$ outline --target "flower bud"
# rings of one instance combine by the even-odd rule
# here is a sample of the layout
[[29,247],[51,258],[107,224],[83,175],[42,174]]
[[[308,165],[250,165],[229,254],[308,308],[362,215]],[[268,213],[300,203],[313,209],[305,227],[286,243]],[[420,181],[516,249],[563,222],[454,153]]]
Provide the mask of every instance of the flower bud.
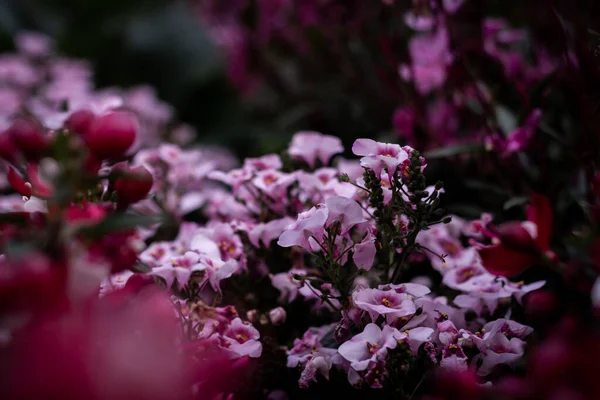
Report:
[[48,148],[48,140],[42,127],[38,122],[31,119],[22,118],[16,120],[9,129],[8,132],[14,145],[24,156],[28,160],[38,160],[44,155]]
[[129,112],[121,111],[114,111],[99,117],[91,122],[87,133],[84,138],[87,146],[94,155],[101,159],[114,158],[123,156],[126,152],[134,143],[139,129],[139,124],[135,116]]
[[79,110],[71,114],[68,118],[65,123],[65,127],[69,129],[75,133],[83,136],[87,134],[93,121],[95,120],[95,114],[91,111],[83,109],[84,110]]
[[535,226],[527,222],[508,222],[496,227],[490,227],[490,231],[498,235],[499,238],[502,243],[512,248],[525,250],[532,249],[535,245],[534,238],[532,234],[535,229]]
[[557,297],[551,292],[543,290],[539,290],[528,294],[525,298],[525,313],[527,318],[535,322],[543,322],[557,315],[557,310],[559,307],[559,303]]
[[152,187],[153,183],[153,178],[150,172],[142,166],[132,168],[128,168],[124,174],[115,180],[115,190],[117,195],[118,203],[122,206],[126,206],[137,202],[146,198]]
[[273,325],[279,325],[284,323],[287,315],[285,310],[281,307],[277,307],[269,311],[269,317]]
[[246,313],[247,320],[252,323],[256,323],[258,319],[257,316],[258,316],[257,311],[258,310],[253,309],[252,310],[248,310]]
[[15,161],[15,157],[17,150],[14,144],[11,136],[8,130],[0,134],[0,158],[1,158],[9,162],[14,163]]

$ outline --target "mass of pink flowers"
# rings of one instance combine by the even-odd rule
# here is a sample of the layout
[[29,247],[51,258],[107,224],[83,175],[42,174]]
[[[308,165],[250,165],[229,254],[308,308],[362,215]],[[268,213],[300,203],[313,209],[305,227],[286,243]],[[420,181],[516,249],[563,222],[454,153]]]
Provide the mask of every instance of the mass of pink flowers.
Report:
[[[310,131],[297,132],[282,153],[238,160],[223,148],[197,146],[192,128],[177,122],[175,109],[159,100],[151,87],[95,89],[92,68],[83,61],[57,56],[51,39],[33,32],[16,37],[17,52],[0,55],[0,148],[2,184],[0,204],[0,394],[6,399],[197,399],[292,398],[330,384],[334,391],[375,398],[484,399],[591,399],[600,394],[590,366],[600,351],[596,333],[580,321],[563,318],[542,341],[535,333],[536,317],[552,315],[555,298],[546,289],[548,282],[524,274],[534,265],[556,270],[562,264],[552,245],[554,207],[544,195],[533,191],[520,203],[525,219],[498,223],[489,212],[472,221],[447,213],[442,204],[447,193],[442,182],[428,182],[428,158],[417,148],[365,138],[357,139],[349,149],[336,135]],[[398,77],[412,84],[420,97],[432,94],[447,82],[448,66],[454,61],[444,20],[461,7],[462,1],[443,1],[438,19],[409,12],[403,20],[416,33],[409,42],[410,63],[398,65]],[[522,91],[554,70],[558,61],[541,53],[534,64],[526,64],[512,47],[522,36],[499,20],[486,20],[483,48],[501,62],[505,72]],[[436,143],[445,144],[462,122],[455,111],[483,94],[480,87],[471,87],[451,99],[433,98],[427,108],[440,127]],[[487,135],[485,144],[502,158],[523,150],[533,137],[544,112],[534,107],[519,126],[512,126],[505,135]],[[417,145],[411,136],[418,116],[409,104],[394,113],[393,124],[406,143]],[[269,18],[260,37],[265,40],[285,30],[285,14],[260,2]],[[302,11],[302,23],[314,24],[320,9],[308,7]],[[583,290],[588,301],[598,303],[600,286]],[[232,47],[238,38],[235,29],[223,22]],[[230,70],[239,81],[245,71]],[[241,57],[236,47],[228,51]]]

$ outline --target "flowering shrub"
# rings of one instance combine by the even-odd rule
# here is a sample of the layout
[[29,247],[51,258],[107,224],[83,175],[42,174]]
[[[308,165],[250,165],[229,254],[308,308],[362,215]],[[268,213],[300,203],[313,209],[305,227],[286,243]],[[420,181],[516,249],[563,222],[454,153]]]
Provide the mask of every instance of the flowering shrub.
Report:
[[[567,234],[556,230],[557,205],[529,185],[507,208],[521,208],[524,217],[507,221],[486,212],[471,220],[447,213],[444,183],[428,181],[432,152],[420,154],[419,143],[427,148],[462,140],[456,132],[476,114],[483,116],[486,133],[466,129],[501,162],[525,153],[545,118],[540,107],[527,109],[520,127],[510,112],[494,102],[486,83],[465,81],[453,88],[452,65],[465,54],[451,49],[453,18],[464,6],[462,1],[434,1],[403,13],[403,22],[415,32],[407,44],[409,58],[393,67],[417,100],[395,111],[392,121],[408,146],[360,137],[347,149],[340,138],[313,131],[296,132],[284,152],[237,161],[223,149],[195,147],[189,127],[177,124],[172,108],[158,100],[151,88],[95,90],[88,64],[55,56],[50,39],[32,33],[17,37],[18,53],[0,55],[0,154],[5,179],[0,205],[0,338],[1,392],[9,398],[178,399],[319,398],[334,394],[352,397],[477,399],[488,398],[595,398],[600,392],[590,368],[598,353],[595,307],[600,301],[597,267],[598,178],[585,184],[587,229]],[[530,64],[516,51],[523,33],[509,29],[503,21],[486,19],[481,43],[486,54],[502,65],[505,77],[523,94],[572,60],[538,52]],[[267,22],[257,28],[261,41],[279,34],[300,48],[306,43],[284,28],[291,8],[258,1]],[[307,3],[298,21],[310,27],[322,15]],[[593,163],[574,168],[587,179],[594,176]],[[230,24],[243,14],[244,5],[228,9]],[[360,14],[353,21],[359,29],[369,14]],[[501,118],[477,113],[490,106]],[[333,0],[323,10],[338,11]],[[391,1],[376,8],[398,6]]]

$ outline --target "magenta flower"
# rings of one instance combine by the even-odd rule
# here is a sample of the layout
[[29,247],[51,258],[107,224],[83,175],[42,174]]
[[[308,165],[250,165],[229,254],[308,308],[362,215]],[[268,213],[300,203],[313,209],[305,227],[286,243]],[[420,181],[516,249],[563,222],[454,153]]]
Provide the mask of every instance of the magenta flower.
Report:
[[288,227],[280,236],[278,242],[279,246],[284,247],[299,246],[309,251],[313,251],[319,249],[317,240],[321,240],[325,232],[324,226],[328,217],[328,209],[324,207],[320,208],[313,207],[309,210],[298,215],[297,221]]
[[400,146],[396,144],[382,143],[376,142],[371,139],[357,139],[353,145],[352,150],[355,155],[363,156],[360,161],[362,167],[371,169],[379,176],[382,170],[386,170],[389,175],[393,175],[401,164],[409,158],[409,153]]
[[357,371],[362,371],[366,369],[370,363],[387,357],[387,350],[396,348],[397,343],[394,337],[395,329],[387,325],[383,326],[383,330],[371,322],[364,328],[363,332],[355,336],[351,339],[341,345],[338,349],[339,354],[345,359],[351,363],[351,367]]
[[530,113],[525,122],[524,125],[516,129],[509,133],[502,156],[505,157],[509,155],[525,149],[533,137],[542,117],[542,111],[536,108]]
[[337,137],[326,135],[317,132],[307,131],[295,133],[287,152],[294,158],[303,160],[313,169],[318,159],[323,165],[327,165],[332,156],[344,151],[341,140]]
[[259,340],[260,336],[259,332],[250,324],[244,323],[239,317],[232,320],[228,328],[223,335],[223,346],[227,348],[235,358],[240,357],[247,356],[254,358],[260,357],[262,350],[262,345]]
[[405,106],[407,107],[398,108],[394,113],[392,119],[394,127],[399,136],[406,139],[410,141],[413,140],[413,132],[415,121],[415,116],[414,109],[411,107]]
[[383,291],[376,289],[362,289],[354,292],[352,297],[354,303],[357,308],[367,311],[374,322],[381,315],[385,316],[388,323],[392,322],[396,319],[413,315],[416,311],[416,307],[411,296],[407,294],[400,294],[393,290]]

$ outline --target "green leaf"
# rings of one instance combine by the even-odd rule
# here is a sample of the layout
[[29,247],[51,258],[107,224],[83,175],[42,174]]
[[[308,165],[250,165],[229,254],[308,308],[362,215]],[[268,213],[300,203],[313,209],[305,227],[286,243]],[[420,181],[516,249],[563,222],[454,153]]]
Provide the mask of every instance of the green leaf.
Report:
[[450,157],[463,154],[484,152],[485,148],[482,144],[478,143],[468,143],[466,144],[461,144],[435,149],[425,152],[424,156],[428,159],[443,158]]
[[511,198],[504,203],[503,208],[505,210],[507,210],[511,208],[516,206],[520,206],[525,204],[529,201],[528,197],[521,196],[519,197],[515,197]]
[[503,196],[508,196],[508,192],[500,186],[487,182],[476,180],[471,180],[464,180],[464,185],[468,188],[485,191],[494,193]]
[[513,112],[506,107],[502,106],[503,105],[499,105],[495,107],[496,118],[499,125],[505,135],[507,135],[511,132],[518,127],[518,121],[516,117]]

